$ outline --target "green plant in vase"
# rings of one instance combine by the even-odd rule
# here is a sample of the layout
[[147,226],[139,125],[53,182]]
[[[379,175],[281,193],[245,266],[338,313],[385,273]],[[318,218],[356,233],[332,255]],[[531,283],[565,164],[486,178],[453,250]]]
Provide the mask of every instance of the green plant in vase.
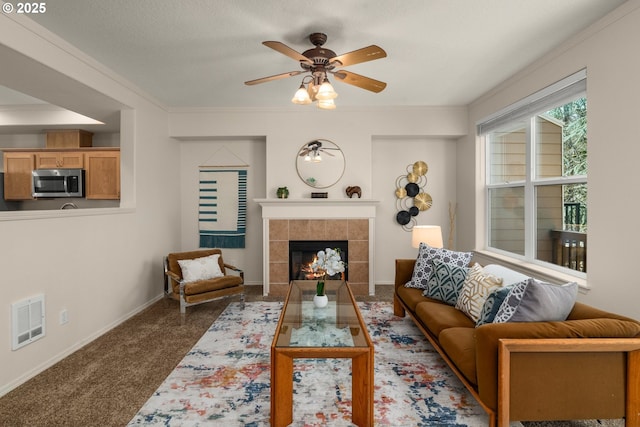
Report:
[[325,293],[325,282],[327,278],[343,272],[345,271],[346,264],[342,261],[339,249],[326,248],[324,251],[319,251],[316,258],[312,264],[311,268],[319,279],[316,285],[316,294],[314,298],[314,304],[318,307],[323,307],[327,305],[328,299]]

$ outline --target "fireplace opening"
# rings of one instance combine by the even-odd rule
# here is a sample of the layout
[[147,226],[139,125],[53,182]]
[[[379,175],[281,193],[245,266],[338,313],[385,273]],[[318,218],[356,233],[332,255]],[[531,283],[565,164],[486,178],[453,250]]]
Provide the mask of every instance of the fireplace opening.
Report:
[[[317,252],[328,248],[335,249],[339,249],[342,261],[348,263],[348,240],[334,241],[312,241],[306,240],[304,241],[289,241],[289,268],[290,272],[289,277],[290,280],[315,280],[316,278],[310,267],[314,260],[317,256]],[[340,279],[343,273],[344,274],[344,280],[348,280],[348,268],[343,272],[327,278],[329,279]]]

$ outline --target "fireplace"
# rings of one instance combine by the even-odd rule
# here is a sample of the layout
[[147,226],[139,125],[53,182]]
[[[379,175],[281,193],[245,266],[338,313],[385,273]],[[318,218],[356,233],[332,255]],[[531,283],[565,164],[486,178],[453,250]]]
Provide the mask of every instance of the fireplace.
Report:
[[[315,277],[310,267],[316,257],[317,252],[326,248],[339,249],[342,261],[348,263],[348,240],[337,240],[333,241],[321,240],[314,241],[306,240],[289,240],[289,280],[314,280]],[[339,273],[334,276],[329,277],[329,279],[340,279],[343,274]],[[344,272],[344,280],[348,280],[348,267]]]
[[290,265],[289,242],[313,239],[322,242],[318,250],[326,249],[331,241],[348,241],[348,280],[354,295],[375,295],[374,272],[374,246],[376,206],[379,202],[375,200],[340,198],[316,199],[256,199],[262,209],[264,237],[263,242],[263,288],[265,296],[286,296],[289,289],[291,269]]

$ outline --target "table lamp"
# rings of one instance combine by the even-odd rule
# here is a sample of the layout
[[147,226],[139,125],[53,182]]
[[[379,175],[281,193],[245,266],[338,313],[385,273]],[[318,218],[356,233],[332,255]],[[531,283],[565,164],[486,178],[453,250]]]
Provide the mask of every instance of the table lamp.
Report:
[[412,245],[414,248],[418,248],[421,242],[425,243],[431,247],[438,248],[443,248],[443,240],[442,236],[441,227],[433,225],[415,225],[412,230]]

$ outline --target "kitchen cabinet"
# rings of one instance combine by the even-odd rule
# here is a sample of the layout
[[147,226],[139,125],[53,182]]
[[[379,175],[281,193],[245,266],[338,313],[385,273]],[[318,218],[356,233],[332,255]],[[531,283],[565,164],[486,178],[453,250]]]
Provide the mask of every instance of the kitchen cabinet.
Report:
[[75,130],[49,130],[46,134],[46,148],[52,148],[56,149],[63,148],[71,148],[92,147],[92,139],[93,133],[86,131],[77,129]]
[[44,169],[77,168],[85,170],[85,195],[86,199],[103,200],[120,200],[120,149],[103,147],[79,150],[49,149],[4,149],[4,180],[5,200],[32,200],[32,170],[37,169]]
[[33,199],[32,194],[32,172],[35,166],[35,154],[27,152],[5,152],[3,161],[4,173],[4,196],[5,200],[29,200]]
[[71,151],[44,151],[36,153],[36,169],[82,169],[84,164],[84,156],[83,152]]
[[120,199],[120,151],[105,151],[85,152],[85,191],[87,199]]

